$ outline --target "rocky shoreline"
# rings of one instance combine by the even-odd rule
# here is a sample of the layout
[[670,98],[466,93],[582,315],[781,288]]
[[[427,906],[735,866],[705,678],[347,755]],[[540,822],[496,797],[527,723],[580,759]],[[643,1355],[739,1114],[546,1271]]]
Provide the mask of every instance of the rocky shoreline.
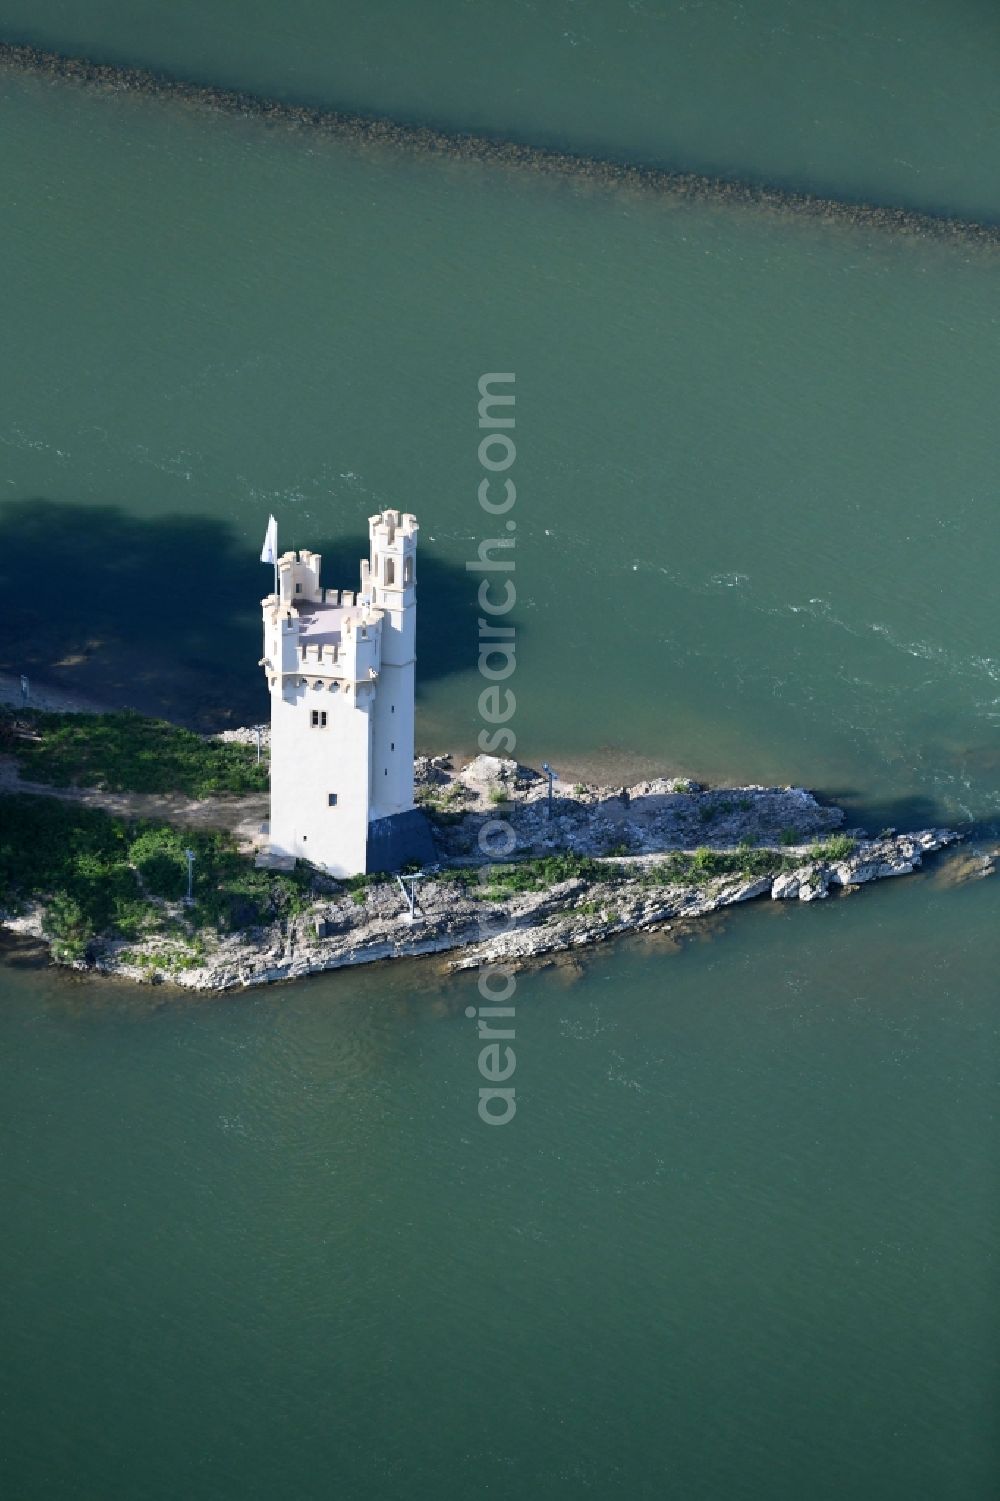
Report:
[[[351,886],[318,876],[314,897],[296,915],[228,936],[184,930],[184,907],[169,908],[179,935],[137,942],[106,941],[74,969],[214,993],[302,977],[327,970],[391,959],[439,954],[452,972],[488,962],[518,966],[634,932],[664,931],[753,899],[811,902],[918,869],[925,856],[961,841],[960,833],[940,827],[913,832],[844,830],[845,815],[802,788],[753,786],[707,789],[686,778],[660,778],[623,788],[557,784],[550,804],[546,778],[513,762],[482,756],[457,769],[448,755],[416,760],[418,800],[430,819],[439,860],[417,885],[417,913],[412,922],[398,882],[390,876]],[[44,907],[36,906],[4,924],[20,935],[43,938]],[[978,857],[964,877],[991,873],[993,857]]]
[[0,42],[0,70],[25,73],[124,95],[143,95],[221,114],[258,119],[267,124],[340,138],[363,148],[388,148],[576,179],[591,186],[653,192],[683,200],[748,207],[761,212],[912,236],[949,240],[967,247],[979,246],[991,251],[1000,245],[1000,225],[964,220],[939,213],[821,196],[804,191],[583,155],[524,143],[335,110],[299,105],[242,91],[194,83],[144,69],[69,56],[25,45]]

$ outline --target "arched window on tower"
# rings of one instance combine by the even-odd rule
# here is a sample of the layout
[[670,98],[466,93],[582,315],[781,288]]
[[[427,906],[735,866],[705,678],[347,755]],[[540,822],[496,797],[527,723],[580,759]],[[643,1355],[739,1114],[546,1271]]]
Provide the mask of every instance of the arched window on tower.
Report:
[[411,554],[404,557],[403,566],[403,581],[404,585],[410,585],[413,581],[413,558]]
[[393,585],[395,580],[395,561],[387,556],[384,560],[384,582],[387,587]]

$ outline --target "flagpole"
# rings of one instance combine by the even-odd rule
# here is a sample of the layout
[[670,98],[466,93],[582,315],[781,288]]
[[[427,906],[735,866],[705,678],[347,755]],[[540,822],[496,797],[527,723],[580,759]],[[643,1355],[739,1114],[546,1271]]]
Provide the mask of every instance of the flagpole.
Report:
[[262,563],[271,562],[274,570],[274,595],[278,595],[279,589],[277,538],[277,523],[273,515],[269,517],[267,530],[260,560]]

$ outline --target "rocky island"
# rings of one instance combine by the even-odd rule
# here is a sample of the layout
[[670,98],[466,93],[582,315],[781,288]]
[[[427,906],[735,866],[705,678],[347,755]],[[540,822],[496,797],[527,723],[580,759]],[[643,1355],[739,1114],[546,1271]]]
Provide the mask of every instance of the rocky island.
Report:
[[[757,898],[811,901],[879,879],[911,873],[930,854],[960,840],[955,830],[929,829],[910,834],[843,832],[844,812],[822,804],[806,789],[755,786],[707,789],[688,779],[657,779],[621,789],[577,784],[549,799],[547,779],[511,761],[481,755],[457,770],[448,756],[417,759],[416,774],[440,859],[417,886],[415,921],[395,881],[377,879],[350,892],[326,894],[292,920],[221,940],[201,965],[178,976],[182,984],[215,990],[255,984],[376,960],[431,954],[446,955],[448,969],[469,969],[484,962],[519,964],[629,933],[663,928]],[[501,817],[517,841],[500,860],[482,853],[483,835]]]
[[[959,842],[961,834],[943,827],[905,833],[845,828],[846,815],[799,786],[706,788],[688,777],[658,778],[623,787],[555,783],[515,761],[480,755],[462,766],[449,755],[416,758],[417,802],[427,816],[436,855],[413,884],[414,912],[397,876],[374,874],[339,881],[302,861],[275,862],[260,854],[266,801],[252,787],[250,754],[259,732],[247,729],[216,737],[210,752],[230,758],[244,750],[236,785],[251,792],[172,799],[169,824],[129,818],[128,794],[108,787],[51,786],[22,777],[36,767],[55,781],[57,761],[30,758],[40,736],[32,730],[18,771],[6,764],[4,927],[48,944],[55,961],[96,973],[218,992],[403,956],[439,955],[450,970],[484,963],[521,965],[631,932],[667,930],[752,899],[810,902],[917,869],[926,855]],[[61,817],[107,819],[114,853],[99,856],[81,847],[73,869],[92,870],[97,859],[111,860],[90,882],[125,893],[83,924],[68,908],[87,904],[79,894],[44,890],[45,876],[19,883],[9,844],[18,819],[48,817],[57,807]],[[192,901],[185,899],[183,853],[192,843],[198,879]],[[153,723],[134,716],[106,716],[131,722],[133,735]],[[993,863],[987,856],[974,873],[987,874]],[[182,742],[190,733],[160,726]],[[159,747],[159,765],[174,754]]]

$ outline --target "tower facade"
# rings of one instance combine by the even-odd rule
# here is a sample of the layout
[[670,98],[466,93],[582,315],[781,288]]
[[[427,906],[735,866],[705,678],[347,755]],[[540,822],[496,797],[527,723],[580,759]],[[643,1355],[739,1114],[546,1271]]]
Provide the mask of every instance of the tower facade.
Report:
[[271,698],[271,795],[269,845],[271,853],[306,859],[337,877],[393,867],[407,860],[428,858],[430,836],[413,800],[416,573],[417,522],[414,516],[389,509],[369,519],[370,555],[361,565],[361,587],[357,592],[322,588],[320,555],[307,551],[285,553],[277,562],[278,590],[263,600],[264,652],[262,660]]

